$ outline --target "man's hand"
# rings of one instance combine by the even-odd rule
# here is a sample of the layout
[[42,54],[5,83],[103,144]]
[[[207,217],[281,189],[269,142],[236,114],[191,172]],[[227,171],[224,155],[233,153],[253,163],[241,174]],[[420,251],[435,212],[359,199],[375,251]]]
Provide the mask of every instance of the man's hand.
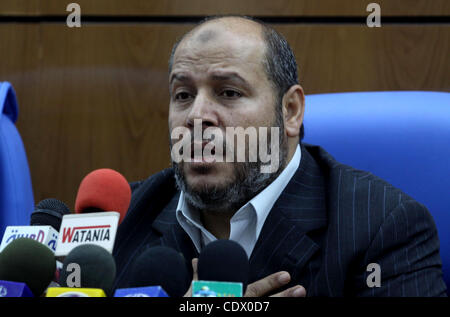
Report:
[[[270,275],[262,279],[248,285],[245,293],[243,297],[260,297],[272,292],[276,290],[289,283],[291,278],[289,272],[282,271]],[[295,286],[273,295],[270,297],[306,297],[306,292],[305,288],[300,285]],[[192,261],[193,273],[193,281],[198,280],[198,276],[197,269],[198,259],[194,258]],[[192,282],[191,285],[184,297],[192,297]]]
[[[244,297],[260,297],[272,292],[282,287],[290,282],[290,273],[282,271],[270,275],[262,279],[248,285]],[[270,296],[272,297],[306,297],[306,292],[305,288],[300,285],[295,286],[278,293]]]

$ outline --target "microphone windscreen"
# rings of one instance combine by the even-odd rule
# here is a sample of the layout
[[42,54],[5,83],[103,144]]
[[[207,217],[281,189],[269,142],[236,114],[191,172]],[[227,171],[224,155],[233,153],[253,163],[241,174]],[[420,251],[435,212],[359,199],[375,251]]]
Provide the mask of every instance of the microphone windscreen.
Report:
[[78,213],[102,211],[115,211],[120,213],[119,224],[122,221],[128,210],[131,199],[131,189],[125,177],[116,171],[109,169],[99,169],[93,171],[84,177],[79,187],[75,204],[75,212]]
[[68,280],[75,283],[76,281],[76,277],[70,274],[75,272],[76,269],[73,268],[73,264],[77,264],[79,267],[79,287],[84,288],[97,288],[102,289],[109,297],[113,292],[113,285],[116,275],[116,266],[115,261],[111,254],[104,248],[93,244],[84,244],[73,249],[64,259],[63,266],[60,272],[60,277],[59,284],[63,287],[73,287],[73,285],[68,284]]
[[243,291],[245,294],[249,273],[249,263],[247,255],[244,249],[235,241],[222,239],[210,243],[203,249],[199,256],[198,263],[198,280],[226,282],[239,282],[243,284]]
[[18,238],[6,246],[0,254],[0,280],[26,283],[35,296],[40,296],[49,285],[53,278],[56,270],[56,263],[54,255],[48,247],[32,239],[26,238]]
[[70,213],[70,211],[66,204],[56,199],[51,198],[40,201],[36,206],[36,209],[32,212],[30,221],[30,225],[48,225],[52,227],[59,232],[63,216]]
[[138,256],[131,269],[129,283],[128,287],[161,286],[170,297],[181,297],[186,293],[189,288],[192,277],[189,273],[186,260],[183,255],[170,248],[161,246],[157,246],[148,249]]

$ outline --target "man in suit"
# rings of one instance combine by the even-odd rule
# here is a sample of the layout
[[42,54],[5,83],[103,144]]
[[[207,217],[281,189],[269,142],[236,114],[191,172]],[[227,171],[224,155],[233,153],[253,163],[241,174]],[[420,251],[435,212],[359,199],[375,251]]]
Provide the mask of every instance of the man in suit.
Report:
[[[271,173],[261,173],[262,160],[242,162],[225,162],[202,160],[172,162],[173,167],[156,174],[144,181],[132,184],[133,196],[129,211],[118,231],[114,253],[118,270],[116,287],[126,286],[131,262],[146,248],[158,245],[168,246],[179,251],[189,260],[197,258],[203,247],[216,239],[230,239],[240,243],[249,257],[250,269],[248,296],[370,296],[445,296],[446,288],[442,278],[438,236],[433,220],[426,208],[401,191],[370,173],[353,169],[336,161],[322,148],[302,143],[304,106],[304,92],[298,81],[295,58],[286,40],[271,28],[252,19],[239,17],[221,17],[206,20],[184,36],[174,47],[169,64],[169,132],[180,126],[193,132],[196,120],[201,120],[201,129],[214,128],[225,133],[226,127],[279,127],[278,143],[278,169]],[[205,142],[200,142],[200,148],[205,149]],[[176,141],[172,135],[171,149]]]

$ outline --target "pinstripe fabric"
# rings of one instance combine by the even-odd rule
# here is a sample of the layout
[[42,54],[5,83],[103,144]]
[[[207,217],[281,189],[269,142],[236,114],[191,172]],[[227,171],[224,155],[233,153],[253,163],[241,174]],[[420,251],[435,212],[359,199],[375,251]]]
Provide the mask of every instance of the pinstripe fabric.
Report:
[[[274,205],[266,221],[250,258],[250,282],[255,281],[280,270],[290,271],[293,280],[287,287],[297,284],[305,286],[308,296],[445,296],[446,288],[442,278],[438,236],[433,219],[424,206],[388,183],[367,172],[357,170],[337,162],[320,147],[302,144],[302,158],[299,168]],[[198,255],[191,241],[176,221],[175,210],[179,195],[176,191],[172,172],[169,168],[143,182],[133,184],[133,203],[118,231],[114,253],[118,270],[116,286],[126,286],[127,274],[133,259],[146,248],[161,244],[177,249],[189,260]],[[381,287],[368,288],[366,280],[368,276],[367,267],[368,263],[378,263],[381,269]]]

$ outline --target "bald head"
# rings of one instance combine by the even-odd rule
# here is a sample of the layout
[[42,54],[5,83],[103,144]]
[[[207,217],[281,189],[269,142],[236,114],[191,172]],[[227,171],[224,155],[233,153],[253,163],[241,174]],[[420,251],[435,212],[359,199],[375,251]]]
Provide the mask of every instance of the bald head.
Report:
[[265,52],[265,43],[262,24],[248,17],[228,16],[224,17],[212,17],[208,18],[203,21],[193,29],[187,33],[174,45],[169,62],[169,73],[171,72],[178,48],[193,48],[209,44],[213,45],[216,42],[224,41],[230,43],[230,37],[240,38],[244,41],[248,40],[260,43]]
[[177,46],[173,54],[172,66],[174,64],[187,62],[191,56],[196,56],[199,61],[205,58],[209,58],[214,63],[216,59],[229,58],[245,60],[246,63],[250,63],[259,64],[260,75],[264,76],[264,64],[266,47],[262,31],[261,25],[253,21],[244,18],[236,17],[223,17],[210,20],[199,25],[184,36]]
[[233,33],[237,36],[242,36],[252,38],[256,38],[261,41],[263,41],[262,25],[259,23],[254,21],[247,18],[239,17],[233,17],[223,17],[207,20],[193,29],[190,33],[189,31],[187,38],[194,38],[200,41],[205,42],[213,39],[218,36],[222,32],[228,32]]

